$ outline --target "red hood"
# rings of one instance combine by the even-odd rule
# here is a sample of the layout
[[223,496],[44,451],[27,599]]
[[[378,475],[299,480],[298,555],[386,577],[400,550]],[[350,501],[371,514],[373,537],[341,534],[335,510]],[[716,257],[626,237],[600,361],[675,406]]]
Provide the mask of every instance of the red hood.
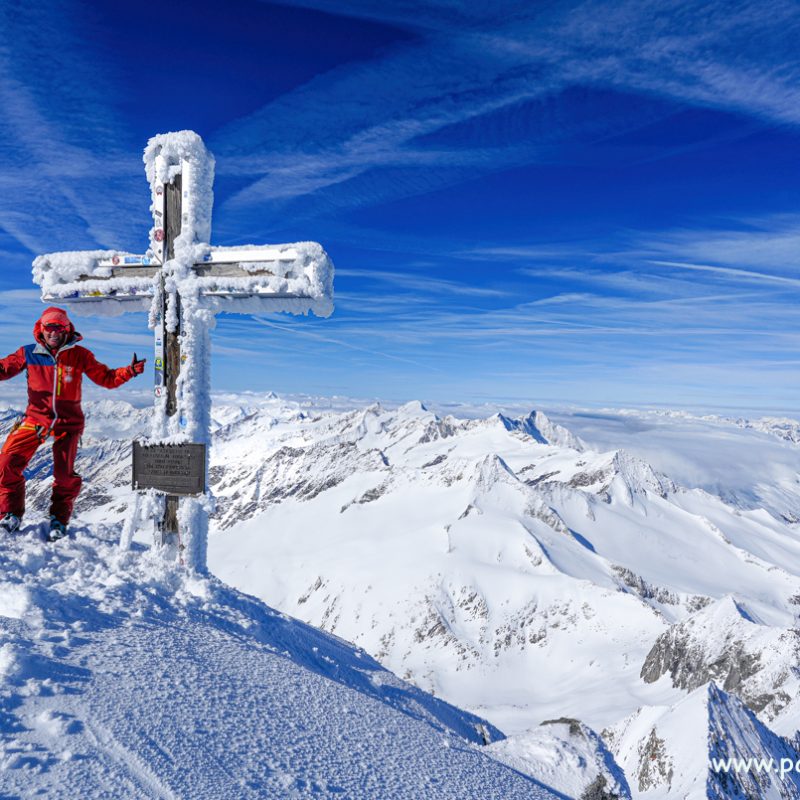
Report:
[[70,343],[82,340],[83,337],[75,330],[74,326],[63,309],[56,307],[48,307],[34,325],[33,332],[35,341],[45,346],[47,345],[43,337],[43,329],[44,321],[53,322],[59,322],[68,326],[68,335],[65,343]]

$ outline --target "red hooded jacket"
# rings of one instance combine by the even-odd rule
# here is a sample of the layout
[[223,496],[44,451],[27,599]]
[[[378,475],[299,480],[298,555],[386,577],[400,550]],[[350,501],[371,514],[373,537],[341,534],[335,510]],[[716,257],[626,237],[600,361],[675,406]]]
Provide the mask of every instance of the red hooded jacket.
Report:
[[[131,366],[112,369],[97,361],[92,352],[78,344],[82,339],[62,309],[49,307],[35,325],[33,331],[36,343],[24,346],[0,361],[0,380],[10,379],[27,369],[28,391],[28,403],[25,423],[33,425],[40,425],[49,430],[72,431],[84,429],[84,417],[81,405],[81,385],[84,372],[94,383],[110,389],[117,388],[135,376]],[[61,321],[69,326],[66,342],[54,355],[46,346],[43,336],[43,323],[44,319]]]

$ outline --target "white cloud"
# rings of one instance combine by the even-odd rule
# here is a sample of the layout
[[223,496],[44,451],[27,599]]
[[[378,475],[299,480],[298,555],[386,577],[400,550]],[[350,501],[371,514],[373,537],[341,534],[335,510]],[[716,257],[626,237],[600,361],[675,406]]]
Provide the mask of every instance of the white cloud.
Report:
[[378,270],[356,269],[339,269],[336,276],[353,277],[388,283],[399,287],[424,293],[451,294],[481,297],[500,297],[509,295],[508,291],[488,287],[476,286],[432,276]]
[[755,281],[761,283],[780,284],[786,286],[800,287],[800,278],[793,278],[741,269],[732,268],[682,262],[650,260],[649,263],[661,266],[671,267],[685,270],[710,273],[734,279],[739,282]]
[[[554,145],[590,132],[595,140],[651,122],[653,111],[644,100],[630,104],[618,112],[570,117],[564,106],[543,125],[532,114],[527,135],[513,141],[501,132],[484,147],[421,145],[420,138],[499,110],[555,95],[570,85],[610,88],[685,104],[721,109],[781,123],[800,124],[800,66],[792,43],[800,36],[800,11],[794,3],[776,1],[765,14],[762,5],[754,2],[667,5],[657,0],[586,3],[548,7],[495,4],[452,7],[436,2],[405,3],[387,10],[385,3],[303,2],[299,4],[334,12],[398,23],[416,30],[416,39],[386,49],[370,62],[344,65],[282,97],[217,134],[221,169],[253,173],[253,181],[232,200],[237,207],[307,195],[325,195],[327,202],[357,205],[415,193],[414,180],[432,188],[476,176],[476,171],[501,169],[516,164],[549,161]],[[365,178],[371,170],[402,166],[420,168],[412,180],[407,174],[374,184]]]

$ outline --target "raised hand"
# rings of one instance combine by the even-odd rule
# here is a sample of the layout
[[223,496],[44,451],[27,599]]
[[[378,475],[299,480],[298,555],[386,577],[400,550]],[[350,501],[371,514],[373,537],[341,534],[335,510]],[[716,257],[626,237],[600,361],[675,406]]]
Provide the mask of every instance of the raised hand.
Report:
[[142,374],[144,370],[144,366],[146,362],[146,359],[138,360],[135,352],[134,352],[132,361],[130,367],[132,371],[132,375],[134,376]]

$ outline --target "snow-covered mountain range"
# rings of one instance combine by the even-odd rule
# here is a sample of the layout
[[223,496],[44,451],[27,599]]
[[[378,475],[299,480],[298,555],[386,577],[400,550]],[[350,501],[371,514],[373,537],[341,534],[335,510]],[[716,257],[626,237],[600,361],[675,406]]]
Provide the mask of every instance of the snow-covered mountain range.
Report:
[[[569,412],[471,419],[437,415],[416,402],[393,410],[376,406],[340,411],[250,395],[215,403],[211,483],[217,502],[209,551],[210,567],[221,579],[282,611],[352,642],[412,684],[485,718],[511,736],[488,750],[569,797],[592,791],[596,796],[679,797],[800,796],[795,782],[711,770],[711,755],[786,758],[800,724],[797,616],[800,611],[800,452],[794,420],[745,420],[650,412]],[[147,412],[107,400],[93,405],[78,470],[87,481],[77,512],[82,525],[120,525],[129,509],[130,439],[146,428]],[[47,474],[48,456],[43,451],[31,465],[32,474]],[[42,508],[44,487],[32,480],[28,496]],[[137,542],[149,542],[149,531],[139,531]],[[15,413],[2,412],[6,428]]]

